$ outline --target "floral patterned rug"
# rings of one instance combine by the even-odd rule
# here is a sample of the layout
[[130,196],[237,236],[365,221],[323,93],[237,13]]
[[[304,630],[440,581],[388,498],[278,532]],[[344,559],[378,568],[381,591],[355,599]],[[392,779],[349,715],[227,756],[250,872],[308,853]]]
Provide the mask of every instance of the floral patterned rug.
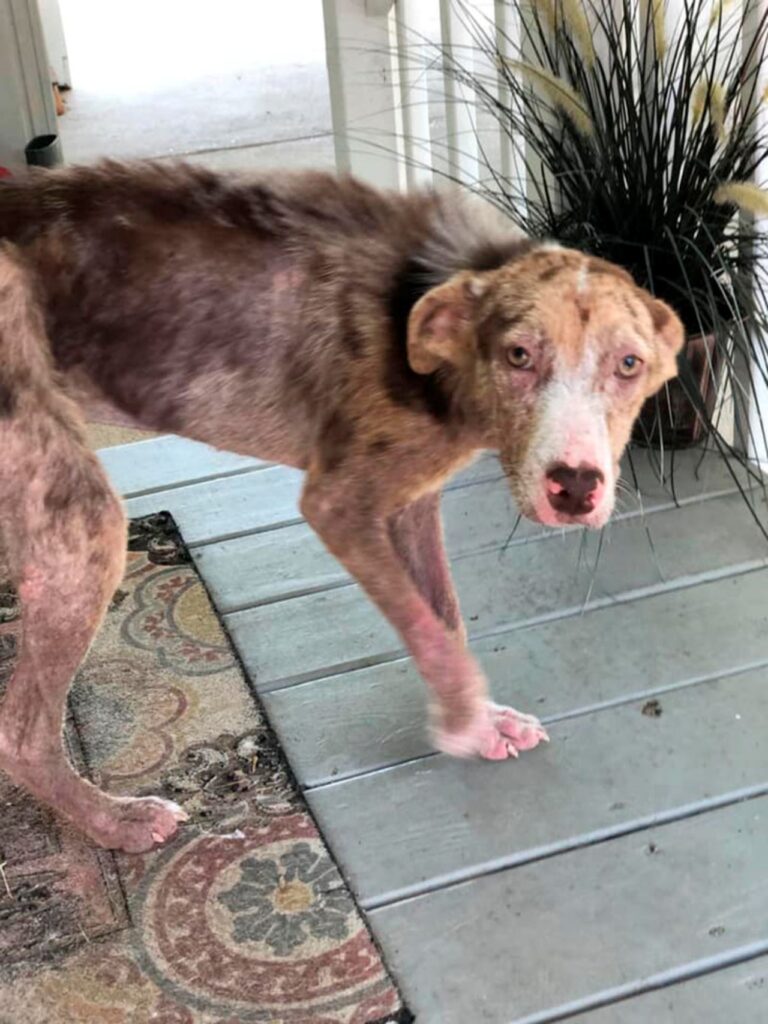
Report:
[[[0,777],[0,1024],[350,1024],[411,1021],[350,894],[316,828],[170,517],[164,513],[132,522],[126,578],[73,689],[66,733],[72,759],[104,787],[116,793],[160,793],[183,805],[191,819],[167,847],[142,856],[99,851]],[[0,587],[0,683],[10,675],[20,630],[14,594]]]

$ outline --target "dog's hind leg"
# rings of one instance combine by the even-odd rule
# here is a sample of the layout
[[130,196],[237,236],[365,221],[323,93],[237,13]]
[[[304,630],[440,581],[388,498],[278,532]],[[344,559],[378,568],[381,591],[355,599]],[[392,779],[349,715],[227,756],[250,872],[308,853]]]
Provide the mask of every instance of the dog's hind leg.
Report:
[[70,682],[94,637],[123,572],[126,540],[124,513],[99,464],[84,444],[78,409],[58,390],[50,365],[42,323],[24,271],[10,252],[0,249],[0,535],[22,608],[22,642],[16,665],[0,708],[0,766],[15,782],[73,822],[101,846],[139,852],[172,835],[182,814],[173,804],[153,798],[138,799],[110,797],[79,776],[67,760],[61,729]]

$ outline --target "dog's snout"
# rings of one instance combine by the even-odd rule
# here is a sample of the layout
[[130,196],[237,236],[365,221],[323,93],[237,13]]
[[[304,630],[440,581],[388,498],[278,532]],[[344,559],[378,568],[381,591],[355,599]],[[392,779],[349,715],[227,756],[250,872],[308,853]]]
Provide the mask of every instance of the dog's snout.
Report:
[[562,463],[555,463],[546,471],[548,500],[555,511],[573,516],[584,515],[594,510],[598,490],[605,480],[603,472],[595,467],[585,464],[575,467]]

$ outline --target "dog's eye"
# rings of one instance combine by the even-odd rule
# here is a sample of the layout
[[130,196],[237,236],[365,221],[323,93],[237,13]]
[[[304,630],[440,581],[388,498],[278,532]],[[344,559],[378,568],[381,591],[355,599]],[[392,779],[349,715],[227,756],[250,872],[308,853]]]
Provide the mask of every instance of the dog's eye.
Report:
[[630,378],[636,376],[642,368],[643,362],[639,357],[633,354],[630,354],[623,357],[618,364],[617,373],[621,378]]
[[507,358],[510,365],[517,369],[530,369],[532,365],[532,357],[529,351],[524,346],[515,346],[507,350]]

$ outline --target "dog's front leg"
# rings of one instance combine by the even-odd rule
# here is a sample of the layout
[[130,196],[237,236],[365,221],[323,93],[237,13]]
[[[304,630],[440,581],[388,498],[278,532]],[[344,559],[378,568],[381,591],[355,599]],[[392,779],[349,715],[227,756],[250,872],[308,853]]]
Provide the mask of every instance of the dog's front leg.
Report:
[[[322,480],[309,480],[302,498],[302,512],[329,549],[362,586],[399,633],[431,691],[433,699],[433,735],[438,748],[460,757],[477,755],[491,759],[503,759],[533,747],[547,736],[537,719],[491,703],[483,673],[457,633],[435,609],[431,602],[441,593],[442,609],[450,618],[459,614],[451,583],[446,593],[444,585],[434,588],[435,576],[431,577],[430,588],[420,589],[412,575],[414,545],[409,542],[405,558],[400,551],[402,536],[395,525],[396,545],[390,518],[370,504],[370,497],[361,490],[341,492],[337,485],[324,486]],[[425,556],[445,560],[439,533],[424,552]],[[448,592],[450,608],[443,603]]]
[[388,518],[389,534],[396,552],[404,564],[417,588],[437,616],[462,645],[466,647],[467,637],[444,545],[443,530],[440,512],[440,494],[436,492],[425,495]]

